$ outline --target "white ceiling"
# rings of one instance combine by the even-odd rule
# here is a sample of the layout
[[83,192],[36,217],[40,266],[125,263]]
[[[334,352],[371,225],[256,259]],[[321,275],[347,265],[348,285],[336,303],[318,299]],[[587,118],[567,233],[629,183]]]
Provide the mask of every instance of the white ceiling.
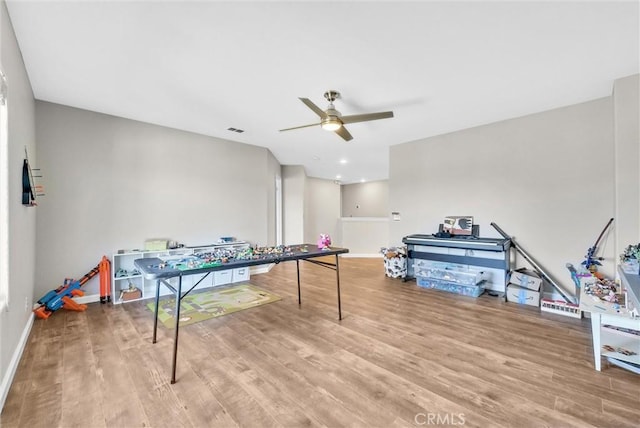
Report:
[[[388,146],[611,95],[613,79],[639,73],[639,1],[615,2],[574,1],[570,2],[355,2],[342,2],[100,1],[8,1],[8,7],[36,99],[53,102],[269,148],[282,165],[304,165],[309,176],[330,179],[340,175],[342,183],[388,178]],[[324,92],[330,88],[343,93],[336,106],[344,115],[393,110],[395,118],[346,126],[354,137],[350,143],[318,127],[282,132],[278,129],[317,122],[318,117],[297,98],[306,97],[325,109]],[[228,131],[229,126],[246,130],[241,134]]]

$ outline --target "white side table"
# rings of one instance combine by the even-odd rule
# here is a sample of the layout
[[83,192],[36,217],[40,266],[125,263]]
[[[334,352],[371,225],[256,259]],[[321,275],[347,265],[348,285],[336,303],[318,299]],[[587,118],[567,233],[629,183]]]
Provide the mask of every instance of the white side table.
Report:
[[[640,277],[634,278],[620,270],[622,283],[626,296],[626,307],[617,309],[614,304],[602,301],[585,293],[585,285],[590,281],[595,281],[595,278],[581,278],[580,310],[591,313],[591,324],[595,369],[601,371],[601,356],[614,358],[618,360],[640,365],[640,318],[634,317],[632,311],[639,306],[635,287],[630,286],[629,280],[637,281],[640,286]],[[607,344],[612,350],[602,350]],[[629,352],[634,354],[628,356]]]

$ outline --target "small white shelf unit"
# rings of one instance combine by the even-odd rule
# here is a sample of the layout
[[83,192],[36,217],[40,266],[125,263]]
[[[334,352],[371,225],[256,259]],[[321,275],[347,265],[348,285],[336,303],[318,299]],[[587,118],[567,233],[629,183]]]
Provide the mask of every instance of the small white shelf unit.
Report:
[[[635,330],[627,329],[621,330],[621,327],[605,324],[601,325],[601,338],[602,347],[601,356],[605,357],[609,357],[635,364],[640,366],[640,330]],[[607,348],[612,349],[614,350],[607,350]]]
[[[195,247],[188,247],[155,251],[132,251],[113,254],[112,261],[112,300],[114,304],[126,303],[155,297],[156,281],[152,280],[146,280],[134,266],[134,260],[142,258],[177,258],[209,252],[219,249],[234,249],[239,250],[248,248],[250,243],[243,241],[217,244]],[[249,267],[226,270],[216,271],[205,278],[205,274],[188,275],[183,277],[182,289],[187,289],[202,280],[195,289],[202,289],[250,280],[250,271]],[[122,299],[127,295],[126,291],[136,289],[140,291],[140,297],[126,300]],[[172,294],[165,287],[161,287],[161,295]],[[172,278],[169,282],[177,286],[177,278]]]
[[606,357],[614,360],[614,364],[624,366],[625,363],[636,364],[630,369],[635,372],[640,362],[640,317],[635,316],[640,309],[640,276],[627,273],[618,268],[622,288],[625,294],[625,308],[617,308],[611,303],[597,299],[585,293],[586,286],[589,281],[595,281],[594,277],[581,277],[580,310],[591,313],[592,340],[593,344],[594,365],[597,371],[601,370],[601,358]]

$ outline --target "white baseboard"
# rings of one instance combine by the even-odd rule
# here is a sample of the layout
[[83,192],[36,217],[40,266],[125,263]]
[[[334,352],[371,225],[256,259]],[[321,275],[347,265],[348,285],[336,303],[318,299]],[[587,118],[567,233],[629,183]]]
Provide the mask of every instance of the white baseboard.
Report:
[[383,258],[383,255],[378,253],[369,254],[361,253],[363,254],[351,253],[344,253],[346,254],[341,254],[341,257],[348,258]]
[[25,347],[35,318],[34,314],[32,311],[24,328],[17,347],[14,352],[4,377],[0,386],[0,412],[2,411],[10,388]]
[[98,294],[92,294],[94,295],[90,295],[78,296],[73,298],[74,301],[80,304],[86,304],[91,303],[100,302],[100,295]]

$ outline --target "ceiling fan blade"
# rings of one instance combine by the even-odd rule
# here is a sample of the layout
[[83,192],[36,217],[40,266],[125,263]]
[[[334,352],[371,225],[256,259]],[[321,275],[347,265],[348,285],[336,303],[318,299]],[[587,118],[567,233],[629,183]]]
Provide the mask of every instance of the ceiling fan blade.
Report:
[[283,129],[279,130],[282,131],[286,131],[303,128],[315,126],[318,126],[322,124],[320,123],[313,123],[315,124],[311,124],[294,127]]
[[310,100],[306,98],[299,98],[300,100],[312,110],[321,118],[324,119],[326,116],[325,112],[316,105]]
[[337,134],[341,137],[346,141],[349,141],[353,139],[352,135],[349,132],[344,126],[341,126],[338,130],[334,131]]
[[395,116],[391,110],[386,112],[371,113],[365,114],[351,115],[343,116],[340,118],[343,123],[347,124],[360,122],[376,120],[388,118],[392,118]]

